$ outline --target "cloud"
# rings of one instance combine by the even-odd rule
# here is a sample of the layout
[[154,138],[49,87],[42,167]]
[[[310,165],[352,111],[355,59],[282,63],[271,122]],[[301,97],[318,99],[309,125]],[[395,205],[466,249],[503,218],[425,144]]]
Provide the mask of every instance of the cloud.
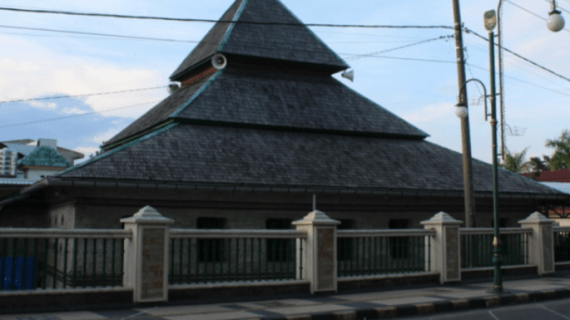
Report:
[[72,108],[66,108],[62,109],[62,112],[65,114],[73,115],[84,114],[88,112],[84,110],[82,110],[74,107]]
[[[124,67],[124,63],[104,62],[94,58],[67,55],[55,52],[32,42],[7,36],[0,36],[0,41],[12,50],[0,52],[0,99],[5,100],[25,99],[55,95],[75,95],[119,91],[134,89],[155,87],[167,84],[165,80],[159,75],[157,70],[135,67]],[[83,98],[86,104],[94,111],[100,111],[148,102],[160,100],[167,96],[166,88],[152,90],[118,94],[100,95]],[[138,117],[149,109],[149,105],[123,109],[119,112],[113,112],[113,116],[132,118]],[[28,104],[38,108],[56,108],[56,104],[33,101]],[[87,111],[72,108],[62,110],[66,114],[79,114]],[[104,117],[110,114],[103,113]]]
[[29,101],[28,104],[32,106],[37,108],[48,109],[56,109],[57,105],[57,104],[52,102],[50,103],[34,101]]
[[432,122],[437,119],[443,118],[454,119],[455,115],[454,105],[447,103],[440,103],[431,105],[402,114],[401,117],[407,121],[415,124],[417,123]]
[[92,138],[92,141],[98,144],[102,144],[103,142],[108,140],[120,132],[120,129],[114,128],[112,128],[102,133],[100,133],[96,135]]
[[86,156],[85,157],[81,159],[79,159],[75,161],[75,165],[76,165],[82,162],[86,161],[90,159],[90,155],[95,154],[101,149],[94,147],[77,147],[79,148],[75,148],[75,151],[82,153]]

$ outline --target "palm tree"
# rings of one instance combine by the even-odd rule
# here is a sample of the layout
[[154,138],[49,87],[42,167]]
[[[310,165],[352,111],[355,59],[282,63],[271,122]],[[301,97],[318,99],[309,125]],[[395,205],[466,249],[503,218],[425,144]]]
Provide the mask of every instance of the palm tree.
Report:
[[499,165],[509,171],[516,173],[523,173],[528,172],[531,166],[529,162],[525,162],[524,158],[525,158],[528,147],[519,152],[513,154],[507,150],[505,156],[503,163]]
[[543,171],[548,170],[548,164],[550,160],[547,156],[543,156],[545,161],[541,161],[539,157],[534,157],[530,158],[529,165],[529,169],[532,174],[531,177],[532,179],[537,180]]
[[551,140],[547,140],[545,146],[547,147],[554,148],[554,154],[550,157],[545,157],[545,159],[548,158],[548,164],[551,171],[568,168],[570,168],[570,130],[564,130],[561,135],[559,139]]

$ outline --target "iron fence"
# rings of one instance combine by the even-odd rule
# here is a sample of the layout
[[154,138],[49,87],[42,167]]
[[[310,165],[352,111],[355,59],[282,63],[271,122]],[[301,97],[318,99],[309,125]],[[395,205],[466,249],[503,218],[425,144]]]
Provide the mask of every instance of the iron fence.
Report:
[[195,284],[233,282],[255,282],[275,280],[287,280],[302,279],[302,273],[303,239],[307,237],[305,233],[293,230],[222,230],[170,229],[169,262],[169,284]]
[[[469,228],[467,229],[460,229],[461,239],[461,268],[466,269],[486,267],[493,267],[493,242],[494,236],[492,228]],[[501,228],[500,234],[502,257],[502,265],[507,266],[524,265],[528,264],[529,258],[529,236],[532,232],[532,229],[512,228]]]
[[396,273],[415,273],[431,271],[431,237],[436,234],[434,230],[415,229],[408,229],[404,230],[337,230],[337,277],[346,277],[380,275]]
[[124,239],[132,237],[130,231],[116,230],[90,230],[74,229],[70,230],[56,229],[0,229],[0,290],[20,290],[82,288],[123,286]]
[[570,227],[554,227],[553,233],[555,260],[556,263],[566,262],[570,262]]

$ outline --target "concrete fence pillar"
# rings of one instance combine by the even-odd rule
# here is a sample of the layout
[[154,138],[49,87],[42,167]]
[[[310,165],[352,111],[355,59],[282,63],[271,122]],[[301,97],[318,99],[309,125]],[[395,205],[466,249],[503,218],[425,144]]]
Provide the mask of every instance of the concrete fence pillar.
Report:
[[554,243],[553,238],[553,230],[554,220],[549,219],[540,213],[538,212],[534,212],[527,218],[518,222],[524,228],[532,228],[532,233],[529,239],[529,263],[537,265],[537,270],[539,275],[553,273],[555,270]]
[[[337,226],[341,222],[329,218],[325,213],[315,210],[300,220],[294,221],[292,224],[296,226],[297,230],[301,230],[307,233],[306,240],[297,241],[297,262],[302,264],[302,275],[297,268],[297,278],[308,279],[311,283],[310,289],[312,294],[316,292],[324,292],[337,291],[337,239],[336,234]],[[299,251],[301,242],[303,251]]]
[[152,207],[146,206],[137,212],[133,217],[121,219],[125,230],[132,230],[133,238],[125,240],[124,273],[123,283],[126,288],[133,288],[133,301],[136,303],[168,301],[168,267],[169,225],[175,221],[164,217]]
[[430,249],[431,261],[431,270],[436,271],[440,273],[440,283],[461,281],[461,253],[459,225],[463,222],[455,219],[445,212],[439,212],[429,220],[421,222],[425,229],[434,229],[436,234],[432,241]]

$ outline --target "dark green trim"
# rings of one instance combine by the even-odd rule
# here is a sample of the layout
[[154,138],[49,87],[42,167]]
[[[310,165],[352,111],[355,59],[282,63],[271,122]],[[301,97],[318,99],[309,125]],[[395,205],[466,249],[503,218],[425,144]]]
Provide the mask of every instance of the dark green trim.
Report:
[[210,61],[213,55],[211,55],[199,62],[188,68],[177,74],[170,76],[169,80],[173,81],[177,81],[181,82],[184,77],[193,71],[202,66]]
[[104,151],[108,151],[127,143],[140,138],[146,135],[162,128],[166,126],[175,122],[173,119],[169,118],[168,119],[144,131],[140,132],[136,134],[120,140],[112,144],[100,147]]
[[108,152],[99,155],[94,158],[84,162],[80,164],[70,168],[55,175],[55,176],[59,176],[66,173],[82,167],[89,164],[99,160],[107,157],[119,151],[123,150],[155,136],[169,130],[177,125],[176,123],[173,123],[169,126],[167,126],[159,130],[156,130],[147,134],[147,135],[123,145]]
[[201,95],[200,94],[204,92],[211,84],[213,82],[223,73],[223,70],[220,70],[215,73],[210,78],[205,84],[201,86],[199,90],[194,93],[191,98],[179,107],[168,117],[171,118],[175,117],[180,113],[197,98]]
[[[217,50],[218,52],[221,51],[229,39],[233,30],[235,26],[235,23],[231,23],[228,28]],[[240,17],[248,3],[248,0],[241,0],[243,1],[232,19],[232,21],[238,21]]]
[[203,120],[182,118],[175,118],[172,119],[177,123],[186,124],[192,124],[214,126],[255,129],[270,130],[293,132],[297,132],[331,134],[372,137],[391,138],[418,140],[422,140],[426,137],[419,135],[392,134],[388,133],[360,132],[338,130],[322,129],[300,128],[296,127],[278,126],[243,123],[238,123],[218,121]]

